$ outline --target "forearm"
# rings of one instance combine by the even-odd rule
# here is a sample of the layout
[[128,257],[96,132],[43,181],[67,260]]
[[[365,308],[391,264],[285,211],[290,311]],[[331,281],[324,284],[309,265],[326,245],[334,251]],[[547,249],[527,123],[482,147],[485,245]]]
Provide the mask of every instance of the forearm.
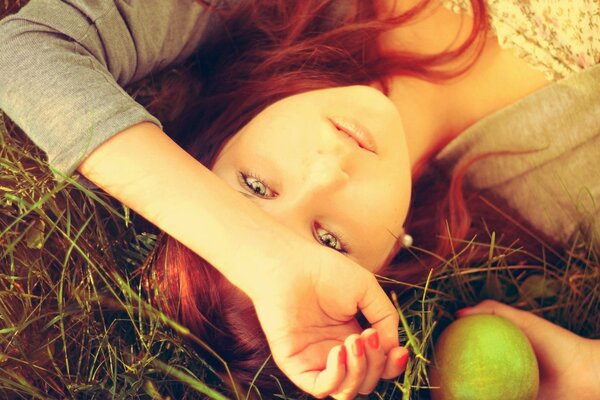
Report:
[[591,397],[589,398],[600,399],[600,339],[585,339],[590,342],[591,352],[591,363],[590,367],[591,379],[591,388],[590,386]]
[[272,267],[269,263],[267,257],[277,251],[294,251],[283,247],[289,242],[281,238],[296,236],[270,217],[255,205],[233,190],[176,144],[154,124],[142,123],[122,131],[97,148],[77,169],[94,183],[214,265],[233,283],[248,294]]

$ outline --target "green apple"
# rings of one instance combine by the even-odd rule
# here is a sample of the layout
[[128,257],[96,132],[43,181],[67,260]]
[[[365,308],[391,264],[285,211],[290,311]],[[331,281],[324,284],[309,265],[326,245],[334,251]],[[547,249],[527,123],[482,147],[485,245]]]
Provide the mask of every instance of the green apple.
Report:
[[513,323],[499,316],[486,314],[480,314],[460,318],[449,325],[442,333],[435,347],[434,365],[428,370],[431,386],[440,388],[431,390],[432,398],[436,400],[532,400],[536,398],[539,386],[539,374],[537,361],[532,347],[524,333]]

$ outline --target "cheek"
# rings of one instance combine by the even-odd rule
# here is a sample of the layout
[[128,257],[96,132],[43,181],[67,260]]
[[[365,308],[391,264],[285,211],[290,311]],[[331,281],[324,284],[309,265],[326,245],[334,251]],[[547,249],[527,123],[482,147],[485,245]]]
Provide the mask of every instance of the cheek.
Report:
[[367,231],[363,240],[369,240],[367,248],[388,250],[392,243],[392,238],[401,234],[406,217],[410,194],[402,190],[399,185],[381,181],[382,182],[372,182],[367,185],[359,185],[356,190],[349,192],[346,201],[348,207],[348,215],[352,215],[352,219],[363,226],[362,230]]
[[369,211],[371,215],[372,228],[376,228],[382,232],[383,236],[380,246],[384,246],[387,251],[392,244],[392,237],[398,237],[402,232],[407,216],[410,199],[410,184],[407,189],[405,188],[396,181],[393,183],[388,182],[371,195]]
[[395,157],[385,168],[387,179],[389,198],[393,200],[392,215],[396,216],[396,220],[401,219],[402,226],[407,215],[412,193],[412,174],[408,154],[404,155],[403,152],[398,152]]

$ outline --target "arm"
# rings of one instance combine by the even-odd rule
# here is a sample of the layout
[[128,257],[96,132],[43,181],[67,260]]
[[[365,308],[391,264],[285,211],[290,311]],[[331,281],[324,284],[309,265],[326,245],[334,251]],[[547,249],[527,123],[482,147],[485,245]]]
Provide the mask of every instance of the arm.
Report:
[[[155,125],[150,123],[141,123],[131,127],[114,136],[98,148],[79,165],[78,170],[91,181],[168,233],[221,270],[236,286],[251,294],[256,288],[256,275],[266,276],[274,271],[267,271],[267,261],[249,272],[241,260],[248,259],[265,259],[269,255],[258,244],[273,242],[281,233],[281,227],[261,212],[259,208],[233,191],[209,170],[182,149]],[[285,252],[293,252],[294,248],[286,248]],[[256,269],[266,269],[257,274]]]
[[[396,312],[371,274],[342,256],[300,238],[277,223],[233,191],[168,138],[160,128],[160,123],[125,93],[120,87],[188,54],[189,46],[203,31],[199,6],[190,0],[69,1],[33,1],[18,14],[0,22],[0,107],[48,154],[49,162],[60,173],[68,175],[76,168],[93,182],[216,266],[229,279],[249,295],[254,303],[275,359],[285,373],[305,391],[322,394],[339,394],[338,398],[344,398],[359,390],[369,390],[380,376],[396,377],[403,368],[396,360],[405,353],[398,345]],[[350,357],[348,367],[332,362],[347,337],[361,332],[353,316],[361,308],[379,333],[381,344],[377,358],[387,363],[367,377],[364,357],[359,361]],[[156,20],[154,16],[163,15],[167,20]]]
[[[78,168],[86,177],[214,265],[234,284],[243,290],[253,302],[277,364],[300,388],[314,395],[334,395],[339,399],[351,398],[358,392],[370,392],[381,377],[390,378],[398,376],[406,365],[406,350],[398,346],[398,315],[371,273],[339,254],[296,235],[228,186],[178,146],[154,124],[145,123],[133,126],[110,139],[92,153]],[[353,317],[360,309],[378,333],[381,344],[355,357],[351,351],[361,330]],[[347,364],[339,362],[344,343],[348,347]],[[361,333],[366,343],[373,333],[372,329]]]
[[55,176],[60,181],[71,174],[79,163],[97,147],[113,135],[134,124],[146,121],[160,126],[160,122],[129,96],[121,86],[131,83],[167,66],[184,60],[214,32],[217,20],[193,0],[100,0],[96,1],[72,0],[68,2],[56,0],[32,0],[17,13],[0,21],[0,107],[47,155],[50,166],[57,170]]

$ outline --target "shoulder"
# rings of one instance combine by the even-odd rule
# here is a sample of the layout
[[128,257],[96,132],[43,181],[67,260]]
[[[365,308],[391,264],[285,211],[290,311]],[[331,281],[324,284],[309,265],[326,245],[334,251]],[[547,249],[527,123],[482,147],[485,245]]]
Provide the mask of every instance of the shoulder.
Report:
[[[600,227],[600,171],[597,166],[600,154],[600,64],[561,81],[545,87],[518,102],[495,113],[469,128],[439,153],[434,162],[435,166],[450,171],[463,160],[469,160],[483,154],[498,153],[478,161],[469,169],[466,178],[471,187],[497,196],[534,227],[556,241],[569,241],[584,224]],[[595,236],[596,240],[600,243],[600,236]]]

